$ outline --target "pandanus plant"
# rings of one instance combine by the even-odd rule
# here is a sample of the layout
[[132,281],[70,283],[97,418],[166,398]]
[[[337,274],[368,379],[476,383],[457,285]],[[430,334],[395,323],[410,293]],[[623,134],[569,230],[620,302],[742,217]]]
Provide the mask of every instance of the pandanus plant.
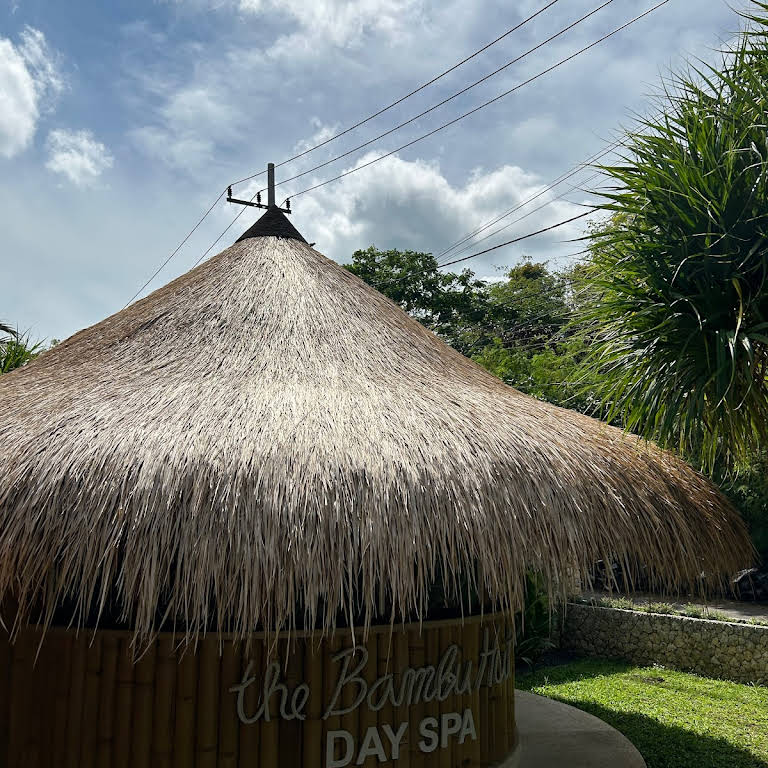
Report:
[[29,336],[21,335],[18,330],[7,324],[0,322],[0,375],[20,367],[35,357],[41,350],[41,343],[31,343]]
[[605,383],[602,394],[610,416],[646,437],[676,448],[708,470],[717,460],[738,461],[768,437],[768,3],[754,2],[744,30],[716,67],[697,63],[664,84],[661,114],[641,121],[626,135],[622,161],[602,169],[612,183],[601,204],[611,220],[591,235],[589,265],[580,275],[591,301],[582,305],[582,323],[592,351],[587,366]]

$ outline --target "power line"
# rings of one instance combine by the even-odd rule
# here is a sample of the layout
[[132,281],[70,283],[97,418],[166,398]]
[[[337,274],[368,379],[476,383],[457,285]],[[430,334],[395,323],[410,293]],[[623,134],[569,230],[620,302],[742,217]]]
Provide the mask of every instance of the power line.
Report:
[[525,81],[491,99],[426,133],[378,157],[363,164],[324,181],[292,194],[290,198],[295,198],[351,175],[418,143],[453,125],[528,85],[555,70],[610,38],[667,4],[671,0],[663,0],[661,2],[595,41]]
[[[468,243],[458,250],[454,252],[454,256],[464,253],[471,248],[491,238],[526,219],[557,201],[562,199],[573,191],[579,188],[576,184],[551,200],[549,200],[521,216],[488,234],[478,240]],[[582,183],[587,183],[601,174],[595,172]],[[445,264],[438,262],[438,268],[442,268]]]
[[[280,186],[305,176],[355,153],[411,124],[478,86],[542,48],[563,35],[611,4],[615,0],[606,0],[602,4],[540,43],[521,54],[469,85],[405,121],[361,144],[347,151],[313,167],[281,181],[274,186]],[[261,188],[260,193],[266,190]]]
[[[493,251],[518,243],[559,228],[568,224],[586,217],[593,214],[593,209],[578,215],[528,234],[521,236],[491,247],[479,252],[457,259],[445,263],[440,267],[445,267],[470,260]],[[394,278],[384,282],[372,285],[378,290],[388,285],[406,280],[418,275],[427,273],[430,269],[424,269],[411,272],[398,278]]]
[[[403,96],[376,112],[335,135],[279,163],[275,167],[281,167],[306,155],[344,136],[400,104],[430,86],[484,52],[535,19],[560,0],[551,0],[546,5],[468,56]],[[130,305],[167,265],[176,255],[205,220],[226,193],[225,189],[216,199],[201,218],[187,234],[176,248],[128,302],[125,306]],[[231,184],[239,184],[264,175],[265,171],[261,170]],[[225,230],[206,253],[220,240],[227,230]]]
[[[275,167],[280,167],[296,160],[344,136],[381,115],[432,85],[523,27],[560,1],[558,0],[552,0],[536,12],[521,21],[490,42],[455,64],[403,96],[369,116],[329,138],[279,163]],[[248,181],[263,174],[263,172],[259,172],[234,182],[232,182],[232,186]]]
[[[614,30],[522,83],[429,132],[401,146],[362,165],[292,195],[294,198],[334,182],[384,159],[427,138],[494,103],[551,72],[593,48],[649,15],[668,3],[670,0],[663,0],[657,4]],[[131,300],[130,304],[151,282],[168,263],[207,216],[223,196],[223,191],[206,213],[185,238],[180,245],[158,269]],[[245,209],[242,209],[214,242],[194,264],[199,264],[202,260],[242,215]],[[463,261],[520,240],[514,240],[500,245],[477,254],[444,264],[446,266]],[[249,178],[259,176],[262,172]]]
[[204,214],[187,234],[181,242],[169,256],[162,263],[153,274],[132,297],[123,308],[124,309],[131,304],[154,279],[162,270],[174,257],[199,227],[226,193],[224,189]]
[[[593,163],[603,157],[618,146],[620,142],[616,142],[610,146],[594,154],[577,166],[562,174],[537,193],[518,203],[508,210],[477,228],[436,255],[438,261],[443,257],[495,224],[499,222],[555,189],[563,183],[587,168]],[[554,198],[550,203],[560,198]]]
[[451,266],[477,257],[504,247],[535,237],[591,215],[595,212],[591,210],[528,234],[513,239],[486,249],[468,256],[450,261],[442,265],[444,267]]
[[[194,264],[192,268],[197,267],[205,257],[216,245],[229,230],[237,221],[247,209],[244,206],[233,219],[206,250],[197,260]],[[251,203],[256,196],[255,194],[254,194],[250,199]]]
[[[624,144],[624,139],[619,139],[612,142],[607,146],[592,155],[581,163],[562,174],[537,193],[512,207],[504,213],[480,226],[440,252],[435,257],[438,261],[444,256],[495,224],[551,191],[586,168],[620,147]],[[656,115],[661,114],[656,111]],[[559,197],[550,202],[561,198]]]

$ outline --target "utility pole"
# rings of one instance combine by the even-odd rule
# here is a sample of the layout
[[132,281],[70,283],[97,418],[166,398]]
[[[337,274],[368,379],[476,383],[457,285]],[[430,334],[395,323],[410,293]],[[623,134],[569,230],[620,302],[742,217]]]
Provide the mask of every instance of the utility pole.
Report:
[[267,169],[268,184],[267,191],[267,205],[261,203],[261,191],[257,192],[256,196],[256,202],[238,199],[232,198],[232,187],[228,186],[227,201],[241,205],[266,209],[276,209],[285,213],[291,214],[290,199],[286,199],[286,207],[282,208],[278,207],[275,202],[275,167],[274,163],[269,163]]

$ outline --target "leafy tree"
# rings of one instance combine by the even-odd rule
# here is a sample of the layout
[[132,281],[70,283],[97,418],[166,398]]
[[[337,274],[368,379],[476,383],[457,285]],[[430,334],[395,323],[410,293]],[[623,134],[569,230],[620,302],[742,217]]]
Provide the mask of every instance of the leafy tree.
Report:
[[435,258],[429,253],[393,250],[381,251],[371,246],[354,252],[352,263],[345,267],[350,271],[386,295],[410,314],[465,354],[472,342],[471,331],[485,316],[485,282],[476,279],[470,269],[460,273],[440,272]]
[[621,418],[626,427],[676,449],[711,470],[721,453],[728,465],[743,459],[768,438],[768,142],[768,3],[754,2],[753,24],[716,68],[700,65],[666,83],[661,117],[643,121],[626,137],[624,161],[603,170],[616,183],[601,207],[614,216],[611,223],[591,235],[591,253],[581,286],[597,299],[581,308],[584,331],[591,344],[590,371],[602,380],[602,396],[612,416]]
[[534,263],[527,257],[523,263],[510,268],[505,275],[505,280],[490,285],[488,289],[489,296],[487,318],[507,347],[544,348],[551,347],[567,320],[569,311],[566,301],[566,282],[563,275],[551,272],[545,263]]
[[580,361],[584,356],[585,340],[570,329],[569,320],[573,311],[573,293],[569,290],[572,274],[552,272],[545,263],[535,263],[527,259],[506,272],[505,279],[489,286],[485,333],[492,336],[482,349],[473,355],[474,360],[519,390],[552,403],[584,412],[595,409],[596,401],[590,390],[578,376]]
[[715,480],[719,483],[741,513],[747,525],[756,548],[764,564],[768,565],[768,447],[757,451],[738,467],[736,473],[729,472],[727,467],[718,467],[713,474]]

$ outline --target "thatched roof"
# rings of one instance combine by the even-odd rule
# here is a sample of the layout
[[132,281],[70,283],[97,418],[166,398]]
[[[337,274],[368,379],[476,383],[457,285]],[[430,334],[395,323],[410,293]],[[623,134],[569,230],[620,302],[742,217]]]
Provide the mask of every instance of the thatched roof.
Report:
[[379,293],[295,237],[260,236],[255,233],[137,303],[66,340],[23,369],[0,378],[0,603],[13,599],[22,618],[49,619],[54,606],[73,599],[87,605],[113,598],[141,637],[156,628],[164,613],[184,621],[191,634],[212,623],[243,634],[257,625],[280,628],[302,619],[332,627],[340,610],[361,604],[370,611],[381,596],[396,616],[420,614],[436,569],[477,575],[488,594],[506,608],[518,604],[526,567],[540,568],[555,581],[604,557],[641,559],[654,574],[673,582],[695,580],[702,570],[726,574],[750,560],[749,544],[739,517],[711,484],[677,459],[597,421],[523,396],[453,350]]

